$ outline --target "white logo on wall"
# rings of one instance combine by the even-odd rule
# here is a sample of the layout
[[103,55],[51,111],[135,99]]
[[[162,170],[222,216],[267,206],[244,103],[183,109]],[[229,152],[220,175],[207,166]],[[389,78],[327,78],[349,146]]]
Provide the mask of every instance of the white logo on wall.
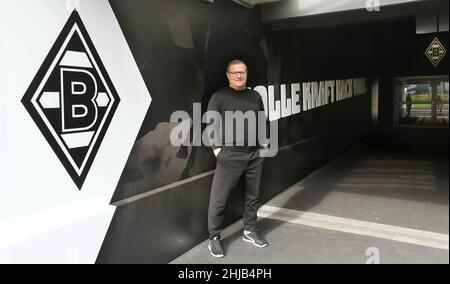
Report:
[[[271,85],[267,86],[257,86],[253,89],[260,94],[264,104],[264,108],[266,112],[266,116],[272,121],[291,116],[302,112],[311,110],[322,106],[352,98],[356,96],[362,95],[367,93],[366,78],[353,78],[355,79],[337,80],[332,80],[315,82],[293,83],[289,85],[283,84],[277,86]],[[275,99],[276,87],[279,94],[279,99]]]
[[119,103],[120,99],[81,20],[79,14],[74,10],[69,18],[22,99],[23,104],[79,189],[81,188]]
[[444,47],[438,39],[439,38],[434,38],[432,42],[429,46],[425,52],[426,55],[433,65],[435,67],[436,67],[445,55],[446,51]]

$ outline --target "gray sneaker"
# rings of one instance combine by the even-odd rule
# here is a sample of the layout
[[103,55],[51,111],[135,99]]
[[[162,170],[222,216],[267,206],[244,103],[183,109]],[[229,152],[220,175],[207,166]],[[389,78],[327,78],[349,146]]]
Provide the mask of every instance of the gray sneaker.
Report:
[[208,248],[212,256],[213,255],[215,257],[224,257],[224,255],[222,247],[220,241],[220,237],[217,236],[212,239],[209,240]]
[[264,247],[268,246],[268,242],[264,239],[258,236],[259,235],[255,232],[248,232],[244,231],[243,238],[244,241],[252,243],[256,246],[259,247]]

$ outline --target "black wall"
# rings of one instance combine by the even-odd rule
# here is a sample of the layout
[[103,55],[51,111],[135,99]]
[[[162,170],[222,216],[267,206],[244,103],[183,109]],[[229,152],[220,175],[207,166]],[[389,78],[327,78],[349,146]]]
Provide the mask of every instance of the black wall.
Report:
[[[237,57],[246,60],[249,66],[251,86],[353,78],[362,77],[380,77],[380,125],[386,127],[391,106],[386,104],[389,99],[388,81],[397,76],[410,74],[411,70],[422,75],[449,73],[429,67],[420,46],[429,40],[411,33],[411,21],[405,18],[398,22],[303,30],[273,31],[260,23],[258,9],[248,10],[227,0],[216,0],[214,5],[207,5],[195,0],[126,1],[109,0],[153,99],[112,200],[112,204],[125,204],[118,206],[97,260],[100,263],[167,263],[207,238],[207,213],[210,187],[212,179],[211,174],[176,187],[132,201],[128,199],[212,170],[215,166],[215,158],[208,147],[173,147],[169,141],[170,130],[175,126],[169,122],[171,113],[176,110],[192,111],[192,103],[201,102],[204,108],[213,92],[226,84],[225,67],[228,61]],[[371,129],[370,94],[365,94],[279,120],[279,144],[282,149],[275,158],[266,158],[262,183],[262,202],[266,201],[324,164],[366,135]],[[239,184],[230,198],[225,225],[239,219],[242,212],[241,195],[243,184]],[[448,66],[448,56],[442,64]]]
[[214,5],[205,4],[195,0],[153,0],[149,1],[110,1],[112,6],[139,67],[152,98],[151,104],[134,148],[131,154],[113,198],[113,203],[128,197],[199,174],[212,169],[215,161],[210,150],[196,147],[187,149],[171,147],[168,134],[174,125],[169,124],[171,114],[178,109],[192,113],[193,103],[201,103],[204,110],[211,94],[221,86],[226,86],[225,70],[227,62],[238,57],[248,61],[250,72],[249,84],[266,83],[266,60],[260,44],[264,34],[263,28],[259,23],[257,11],[248,10],[227,1],[216,1]]
[[425,51],[436,36],[448,51],[449,45],[449,33],[445,32],[417,35],[415,32],[415,21],[413,17],[388,23],[379,24],[370,27],[371,33],[371,39],[373,43],[373,63],[370,71],[373,77],[378,77],[380,84],[380,118],[379,122],[381,128],[386,130],[393,128],[393,81],[394,77],[413,76],[448,75],[449,58],[447,54],[442,60],[437,67],[434,67],[425,55]]
[[[227,62],[240,57],[248,63],[250,73],[249,85],[266,84],[267,60],[261,44],[264,37],[264,27],[260,24],[258,11],[246,9],[227,0],[217,0],[213,5],[205,4],[198,0],[138,0],[132,1],[110,0],[111,5],[137,63],[152,98],[151,104],[111,202],[114,204],[161,187],[213,170],[215,166],[215,159],[209,147],[173,147],[170,142],[170,130],[176,125],[170,123],[170,115],[178,109],[192,113],[192,104],[200,102],[204,111],[213,92],[227,83],[225,74]],[[207,237],[206,219],[211,179],[210,175],[193,182],[118,207],[111,224],[97,260],[100,263],[120,262],[147,263],[166,263]],[[231,209],[228,223],[238,215]]]
[[[448,135],[448,128],[416,128],[394,127],[394,78],[399,77],[444,75],[448,76],[449,64],[449,33],[445,32],[416,35],[415,30],[415,20],[409,18],[371,26],[373,47],[372,47],[374,58],[370,72],[371,76],[379,78],[379,122],[378,137],[379,143],[396,144],[405,147],[410,147],[411,151],[423,150],[439,152],[443,155],[448,155],[449,144]],[[436,36],[448,52],[438,65],[434,67],[425,55],[425,51]]]

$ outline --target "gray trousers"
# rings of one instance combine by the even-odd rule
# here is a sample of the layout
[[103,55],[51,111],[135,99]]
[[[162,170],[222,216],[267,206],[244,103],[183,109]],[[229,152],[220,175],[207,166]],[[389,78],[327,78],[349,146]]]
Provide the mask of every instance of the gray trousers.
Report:
[[243,221],[245,230],[254,231],[256,230],[257,209],[259,208],[259,202],[260,186],[263,164],[263,158],[259,156],[259,150],[247,151],[238,151],[229,149],[223,147],[217,158],[217,163],[213,179],[208,212],[208,227],[210,238],[220,235],[222,228],[226,204],[231,191],[237,184],[242,174],[245,175],[246,182]]

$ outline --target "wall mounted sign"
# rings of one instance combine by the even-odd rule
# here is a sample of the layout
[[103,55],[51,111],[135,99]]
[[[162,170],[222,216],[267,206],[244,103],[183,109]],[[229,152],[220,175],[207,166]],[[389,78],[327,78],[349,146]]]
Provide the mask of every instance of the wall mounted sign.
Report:
[[435,37],[432,42],[426,50],[425,53],[429,60],[430,60],[434,67],[436,67],[445,55],[446,54],[446,50],[438,39],[439,38]]
[[23,104],[80,190],[120,100],[100,58],[78,13],[74,10],[40,68],[22,100]]

